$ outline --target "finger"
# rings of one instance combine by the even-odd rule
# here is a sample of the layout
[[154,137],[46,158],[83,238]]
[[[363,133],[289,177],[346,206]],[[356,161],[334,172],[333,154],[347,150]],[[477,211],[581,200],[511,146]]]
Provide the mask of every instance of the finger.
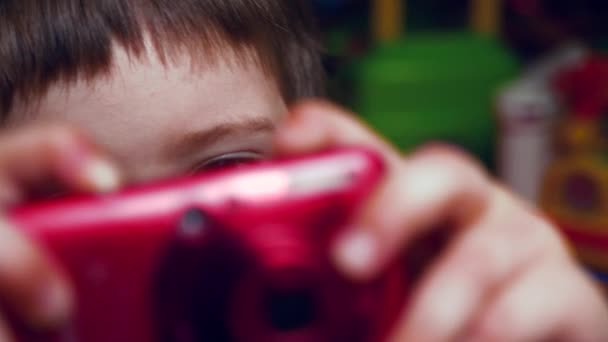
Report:
[[301,103],[292,108],[291,113],[282,126],[279,127],[275,136],[275,149],[280,154],[301,154],[338,146],[346,146],[361,145],[376,150],[386,157],[389,163],[396,164],[400,159],[399,154],[392,147],[355,118],[352,114],[327,102],[314,100]]
[[[454,153],[452,148],[429,148],[404,164],[398,152],[350,114],[339,108],[327,103],[318,101],[309,101],[296,106],[283,126],[278,129],[275,144],[278,152],[284,154],[298,154],[336,146],[357,145],[374,149],[383,155],[387,163],[387,179],[366,207],[354,228],[347,232],[337,244],[334,258],[338,267],[352,277],[365,279],[372,276],[381,270],[385,264],[401,250],[404,243],[448,214],[465,217],[482,210],[488,182],[481,169],[460,153]],[[454,203],[460,204],[456,206],[449,206]],[[404,228],[404,222],[409,226]]]
[[553,260],[543,260],[532,267],[510,284],[508,288],[483,310],[469,332],[466,341],[494,341],[498,342],[523,341],[608,341],[608,314],[604,305],[604,300],[597,289],[593,288],[590,281],[571,260],[551,259]]
[[0,221],[0,296],[4,304],[19,317],[23,319],[35,327],[47,327],[64,322],[71,313],[73,304],[70,289],[65,279],[32,242],[28,240],[6,221]]
[[0,184],[4,185],[2,193],[7,191],[11,196],[15,196],[15,189],[9,187],[15,183],[29,185],[48,180],[49,176],[76,190],[99,192],[114,190],[120,184],[120,177],[112,162],[75,130],[65,126],[42,126],[34,128],[27,128],[0,134]]
[[357,279],[368,279],[382,271],[388,263],[396,258],[413,239],[426,233],[434,227],[447,224],[455,229],[470,225],[485,211],[491,192],[492,186],[481,169],[450,149],[433,147],[425,149],[396,166],[385,182],[366,205],[352,229],[346,231],[337,242],[334,255],[335,263],[347,274]]
[[559,256],[562,260],[567,257],[562,241],[550,226],[532,213],[523,209],[511,196],[500,190],[496,190],[491,205],[473,226],[461,233],[430,270],[414,293],[411,304],[404,314],[395,334],[394,341],[450,341],[456,339],[474,319],[484,304],[491,300],[492,295],[498,292],[536,261],[545,258],[549,259]]

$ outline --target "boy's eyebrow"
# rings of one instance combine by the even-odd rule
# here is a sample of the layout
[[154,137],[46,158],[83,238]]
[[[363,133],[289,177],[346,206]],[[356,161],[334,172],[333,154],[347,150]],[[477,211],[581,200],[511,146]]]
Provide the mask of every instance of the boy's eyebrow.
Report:
[[227,136],[248,134],[252,133],[270,131],[274,131],[276,127],[275,122],[268,118],[253,118],[234,122],[222,123],[207,129],[186,134],[182,136],[174,143],[169,145],[165,150],[165,155],[175,158],[187,156],[206,148],[213,144],[218,140]]

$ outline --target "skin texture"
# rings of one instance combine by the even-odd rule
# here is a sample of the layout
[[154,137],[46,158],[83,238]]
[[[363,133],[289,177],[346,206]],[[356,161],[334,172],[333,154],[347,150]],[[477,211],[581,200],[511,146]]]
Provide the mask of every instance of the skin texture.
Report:
[[[487,176],[474,160],[450,147],[436,145],[425,147],[406,158],[343,109],[321,101],[308,101],[287,109],[275,85],[255,64],[222,63],[194,66],[185,58],[165,67],[151,52],[142,60],[131,60],[118,49],[116,63],[110,75],[91,82],[56,86],[35,106],[16,107],[10,130],[0,136],[0,199],[5,203],[17,203],[27,189],[50,177],[72,190],[108,191],[119,187],[121,182],[138,182],[189,172],[219,156],[266,157],[271,154],[296,155],[341,145],[365,145],[380,152],[388,164],[388,176],[331,252],[337,268],[357,281],[367,281],[379,273],[417,237],[444,222],[453,237],[439,256],[422,276],[392,336],[392,341],[543,341],[599,341],[608,339],[608,313],[599,292],[575,264],[554,228],[535,211],[503,189]],[[36,327],[58,324],[70,315],[73,306],[69,285],[39,249],[5,220],[0,226],[0,297],[26,321]],[[8,341],[11,333],[0,325],[0,341]]]
[[93,81],[66,85],[58,84],[35,106],[15,109],[11,126],[22,126],[27,123],[58,122],[71,125],[80,129],[117,160],[129,182],[140,182],[187,172],[209,159],[236,152],[248,152],[266,158],[271,152],[272,134],[276,125],[287,113],[287,109],[273,80],[269,79],[254,62],[239,61],[228,51],[225,57],[212,64],[193,60],[188,56],[174,59],[166,67],[152,49],[139,60],[131,58],[120,48],[116,48],[115,65],[108,76],[103,76]]

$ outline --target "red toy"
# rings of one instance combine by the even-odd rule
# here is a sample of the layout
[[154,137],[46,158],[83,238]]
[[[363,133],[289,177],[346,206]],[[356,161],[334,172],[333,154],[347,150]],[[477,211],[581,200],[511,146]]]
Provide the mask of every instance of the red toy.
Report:
[[375,187],[383,174],[383,166],[376,154],[356,149],[347,149],[305,158],[278,161],[131,189],[105,197],[82,197],[26,206],[12,212],[12,219],[46,247],[68,273],[77,293],[77,315],[71,327],[51,337],[22,333],[21,341],[145,342],[152,341],[377,341],[384,338],[404,302],[406,290],[404,265],[397,265],[383,276],[366,286],[350,282],[334,271],[329,259],[329,244],[348,222],[351,215]]
[[556,80],[556,88],[567,110],[566,116],[563,122],[560,134],[562,154],[577,153],[604,153],[608,147],[607,129],[608,97],[608,57],[597,54],[589,57],[580,63],[563,72]]
[[563,97],[566,105],[572,110],[572,116],[579,118],[600,119],[605,115],[608,108],[608,56],[596,55],[588,58],[585,62],[564,72],[558,79],[556,83],[560,93]]
[[561,148],[557,157],[546,171],[540,205],[562,230],[571,243],[574,251],[584,265],[599,273],[608,273],[608,114],[608,56],[597,54],[590,57],[562,74],[557,83],[565,109],[565,114],[559,135]]

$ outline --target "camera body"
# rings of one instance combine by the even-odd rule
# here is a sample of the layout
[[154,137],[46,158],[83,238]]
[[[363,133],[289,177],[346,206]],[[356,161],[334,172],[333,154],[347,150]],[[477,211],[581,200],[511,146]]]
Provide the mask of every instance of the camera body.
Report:
[[377,279],[364,284],[350,281],[335,270],[330,259],[330,244],[349,223],[357,210],[377,186],[383,175],[383,163],[377,155],[364,149],[349,148],[303,157],[266,162],[237,169],[221,171],[127,189],[115,194],[69,198],[19,207],[11,212],[11,219],[44,247],[66,273],[76,292],[77,308],[73,321],[60,331],[43,337],[19,328],[20,341],[146,342],[151,341],[198,342],[209,341],[379,341],[386,337],[404,302],[406,290],[405,267],[397,264]]

